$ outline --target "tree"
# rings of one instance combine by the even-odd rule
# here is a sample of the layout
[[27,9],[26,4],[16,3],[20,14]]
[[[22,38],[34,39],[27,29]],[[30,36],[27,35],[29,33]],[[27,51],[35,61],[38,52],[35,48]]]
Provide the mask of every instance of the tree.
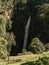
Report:
[[9,58],[11,50],[12,45],[16,46],[14,45],[16,45],[15,38],[14,34],[11,32],[12,33],[7,33],[5,37],[5,38],[8,42],[7,47],[8,57],[8,61],[9,59]]
[[7,57],[8,54],[7,49],[7,44],[8,44],[7,40],[1,37],[0,38],[0,58],[4,58],[3,59]]
[[[6,50],[4,50],[8,52],[9,55],[11,53],[8,51],[9,49],[8,47],[10,47],[10,50],[11,52],[11,45],[15,43],[15,41],[12,35],[13,34],[8,33],[10,34],[7,33],[10,32],[6,30],[11,30],[12,24],[11,18],[12,14],[11,16],[13,5],[13,0],[0,0],[0,37],[3,37],[4,41],[6,40],[7,41],[7,45],[5,45],[6,47],[5,48]],[[4,51],[3,47],[1,45],[0,47],[2,47],[2,51],[0,52]],[[0,41],[2,42],[3,40]],[[11,37],[10,38],[10,36],[11,36]],[[14,41],[14,42],[13,43],[13,41]],[[3,42],[3,43],[4,43],[5,42]],[[0,42],[0,44],[1,44],[1,43]],[[6,54],[6,53],[5,52],[5,54]],[[7,48],[8,48],[8,49],[7,49]]]
[[5,18],[1,15],[0,16],[0,36],[3,37],[6,35],[6,24],[7,22]]
[[7,9],[14,7],[13,6],[13,0],[0,0],[0,12],[4,12],[6,8]]

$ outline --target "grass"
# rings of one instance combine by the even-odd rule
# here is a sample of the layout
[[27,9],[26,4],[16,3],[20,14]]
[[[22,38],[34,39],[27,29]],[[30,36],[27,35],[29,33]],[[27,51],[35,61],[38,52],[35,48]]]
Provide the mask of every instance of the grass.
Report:
[[[27,61],[23,60],[24,61],[19,61],[15,63],[11,64],[13,63],[7,65],[49,65],[49,52],[44,52],[44,53],[37,55],[38,56],[34,58]],[[35,56],[36,56],[36,55],[35,54]],[[27,57],[27,56],[26,55],[26,57]]]
[[34,59],[27,61],[14,63],[15,64],[8,64],[11,65],[49,65],[49,52],[44,52],[46,53],[39,54],[39,55],[36,59],[36,56]]
[[24,62],[23,64],[23,62],[12,64],[8,64],[11,65],[49,65],[49,58],[45,57],[38,59],[35,61],[31,60],[33,61]]

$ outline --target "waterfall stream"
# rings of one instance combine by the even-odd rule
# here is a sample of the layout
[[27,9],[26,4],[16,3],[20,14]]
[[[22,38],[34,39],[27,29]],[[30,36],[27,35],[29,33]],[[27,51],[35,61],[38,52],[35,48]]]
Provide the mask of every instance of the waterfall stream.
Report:
[[29,31],[30,24],[31,20],[30,22],[31,18],[30,15],[27,22],[27,23],[25,27],[25,31],[24,40],[23,50],[26,50],[27,44],[28,37]]

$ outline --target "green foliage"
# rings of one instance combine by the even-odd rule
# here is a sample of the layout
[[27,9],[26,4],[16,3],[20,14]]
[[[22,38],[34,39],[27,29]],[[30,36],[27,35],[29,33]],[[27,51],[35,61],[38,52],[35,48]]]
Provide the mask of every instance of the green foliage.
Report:
[[34,7],[33,11],[34,17],[33,15],[34,19],[33,17],[34,21],[34,27],[35,33],[34,31],[35,35],[37,35],[38,36],[39,34],[39,38],[45,43],[47,43],[48,40],[49,42],[49,3],[42,3],[44,4],[39,4],[35,6]]
[[0,16],[0,36],[4,37],[6,34],[6,24],[7,22],[5,18],[1,15]]
[[40,58],[34,61],[27,62],[20,65],[49,65],[49,57],[45,57],[47,56]]
[[6,38],[10,45],[11,44],[16,45],[16,43],[14,39],[15,39],[15,37],[13,33],[11,32],[12,33],[7,33],[6,36]]
[[47,23],[49,22],[49,3],[46,3],[42,5],[37,5],[36,7],[38,10],[38,15],[41,19],[41,21],[42,19],[44,23],[44,20],[46,24]]
[[11,33],[7,33],[5,37],[8,42],[7,49],[9,56],[11,51],[11,46],[14,45],[15,47],[16,44],[14,35],[11,31]]
[[[8,30],[11,30],[12,26],[11,28],[11,23],[12,23],[10,19],[11,17],[11,13],[13,6],[13,0],[0,0],[0,12],[2,16],[3,14],[3,18],[1,19],[4,19],[5,18],[7,22],[7,26],[5,28],[7,27]],[[6,23],[3,21],[2,21],[2,22]]]
[[49,51],[49,43],[46,43],[45,47],[46,45],[46,50]]
[[31,43],[29,47],[29,50],[33,53],[41,53],[45,51],[46,51],[46,49],[43,43],[36,37],[37,38],[33,38]]
[[44,5],[37,5],[36,8],[38,8],[38,15],[40,18],[45,20],[46,17],[46,21],[49,17],[49,13],[48,15],[49,11],[49,4],[47,3],[42,4]]
[[7,40],[1,37],[0,38],[0,58],[6,58],[7,56],[7,44],[8,44]]
[[[12,35],[11,37],[12,33],[11,35],[6,32],[9,30],[11,30],[12,26],[11,23],[12,25],[11,19],[10,21],[11,16],[11,12],[13,5],[13,0],[0,0],[0,14],[1,12],[0,19],[0,37],[2,37],[6,39],[8,43],[8,44],[4,46],[5,48],[4,50],[2,46],[1,45],[0,47],[2,47],[2,52],[1,50],[2,54],[3,55],[0,55],[1,56],[7,55],[6,54],[6,52],[11,53],[7,51],[9,50],[8,48],[10,48],[10,50],[11,52],[11,45],[14,44],[15,44],[15,40],[14,39]],[[6,35],[6,33],[7,33],[7,34]],[[4,43],[4,42],[3,41],[3,43]],[[3,53],[3,51],[4,51],[4,52]]]
[[6,26],[7,29],[10,30],[12,29],[12,21],[10,20],[8,20]]
[[12,4],[13,0],[0,0],[0,12],[2,12],[6,9],[12,7],[13,7]]
[[1,14],[0,16],[0,24],[4,24],[8,22],[6,20]]

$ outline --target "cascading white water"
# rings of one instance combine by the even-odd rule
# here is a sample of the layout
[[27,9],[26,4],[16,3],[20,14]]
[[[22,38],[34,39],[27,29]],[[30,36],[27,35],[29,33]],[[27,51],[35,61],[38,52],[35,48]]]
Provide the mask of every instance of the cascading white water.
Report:
[[30,15],[27,22],[27,23],[25,27],[25,32],[24,41],[23,50],[26,50],[27,45],[28,35],[30,23],[31,21],[30,22],[31,18]]

